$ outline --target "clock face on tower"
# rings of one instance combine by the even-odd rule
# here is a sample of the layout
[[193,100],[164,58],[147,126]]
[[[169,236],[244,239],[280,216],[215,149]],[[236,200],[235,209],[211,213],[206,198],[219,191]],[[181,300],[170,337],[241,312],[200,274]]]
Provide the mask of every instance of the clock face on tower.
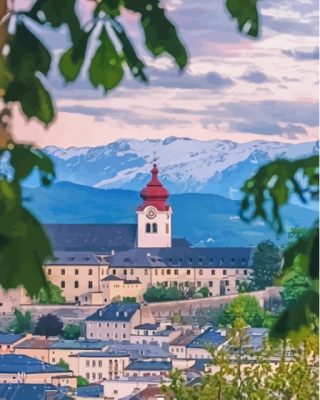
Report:
[[146,215],[148,219],[154,219],[157,215],[157,210],[153,207],[149,207],[147,210]]

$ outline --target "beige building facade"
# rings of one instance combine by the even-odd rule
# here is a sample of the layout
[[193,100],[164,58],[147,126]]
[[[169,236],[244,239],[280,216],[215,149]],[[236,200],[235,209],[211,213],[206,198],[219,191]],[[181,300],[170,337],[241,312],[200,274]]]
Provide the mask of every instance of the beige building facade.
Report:
[[103,380],[112,380],[124,376],[125,367],[129,364],[130,358],[128,354],[124,354],[111,351],[106,351],[104,352],[96,352],[80,353],[76,355],[70,355],[68,361],[70,368],[76,375],[80,375],[86,378],[91,383],[99,382]]

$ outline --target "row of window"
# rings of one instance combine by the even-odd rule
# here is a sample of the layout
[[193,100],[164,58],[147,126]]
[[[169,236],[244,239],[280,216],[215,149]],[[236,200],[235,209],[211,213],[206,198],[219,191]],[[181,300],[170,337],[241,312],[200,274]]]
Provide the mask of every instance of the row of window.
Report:
[[[47,270],[48,275],[51,275],[52,274],[52,270],[50,268],[48,269]],[[93,275],[93,270],[91,269],[88,270],[88,275]],[[79,275],[79,269],[75,269],[74,271],[75,275]],[[65,269],[61,269],[61,275],[65,275]],[[103,275],[103,270],[102,273]]]
[[[167,270],[162,269],[161,272],[162,275],[166,275],[164,274],[170,275],[172,270],[171,269],[167,269]],[[179,269],[174,269],[173,272],[174,275],[179,275]],[[122,271],[124,275],[128,275],[128,271],[124,268]],[[134,275],[135,274],[135,270],[134,269],[130,269],[130,275]],[[144,269],[144,275],[148,275],[149,273],[149,269]],[[93,271],[94,270],[90,269],[88,271],[88,275],[93,275]],[[47,269],[48,275],[52,275],[52,269]],[[191,271],[190,269],[186,271],[186,275],[191,275]],[[61,275],[65,275],[65,269],[61,269]],[[75,268],[75,275],[79,275],[79,270]],[[203,270],[201,269],[198,271],[199,275],[203,275]],[[215,271],[213,268],[211,271],[211,275],[215,275]],[[223,275],[227,275],[227,270],[223,269]],[[113,269],[112,275],[116,275],[116,269]],[[155,269],[155,275],[158,275],[158,269]],[[239,270],[235,270],[235,274],[239,274]],[[246,274],[247,276],[247,270],[243,270],[245,276]],[[102,270],[102,276],[103,274],[104,270],[103,272]]]
[[[97,360],[91,360],[91,363],[90,360],[86,360],[86,367],[90,367],[90,365],[93,367],[97,367],[95,366],[102,367],[103,365],[103,361],[101,360],[95,361]],[[109,369],[113,369],[113,368],[117,371],[120,363],[117,359],[113,360],[114,359],[109,359],[108,361]],[[125,366],[124,361],[124,360],[121,361],[122,367],[123,370]]]
[[[91,289],[93,288],[93,283],[92,281],[88,281],[88,288]],[[79,288],[79,281],[74,281],[74,288]],[[60,284],[60,286],[63,290],[65,287],[65,281],[61,281]]]
[[[171,275],[171,273],[174,275],[179,275],[179,269],[173,269],[175,270],[169,269],[166,270],[164,269],[161,270],[161,275]],[[129,273],[128,272],[125,268],[124,270],[118,272],[123,273],[123,275],[127,275]],[[144,275],[148,275],[149,273],[149,269],[144,269]],[[117,270],[113,268],[112,273],[113,275],[117,275]],[[198,272],[199,275],[203,275],[204,270],[200,269]],[[223,275],[227,275],[227,270],[225,269],[221,271]],[[211,275],[215,275],[217,273],[216,272],[213,268],[211,271]],[[135,270],[131,269],[129,274],[134,275],[135,274]],[[191,275],[191,271],[189,268],[186,272],[186,275]],[[247,269],[243,270],[244,275],[247,275]],[[155,275],[158,275],[158,269],[155,269]],[[239,270],[235,270],[235,274],[237,275],[239,274]]]
[[[127,335],[124,333],[118,337],[118,335],[116,332],[114,335],[114,339],[120,339],[124,340],[127,339]],[[95,336],[94,335],[92,331],[89,336],[92,338],[94,337],[100,339],[103,339],[103,337],[99,331]],[[110,335],[109,333],[105,333],[104,338],[109,339],[110,339]]]
[[[92,380],[97,380],[95,379],[102,380],[103,378],[103,377],[102,373],[97,373],[99,374],[93,373],[92,374]],[[89,380],[90,380],[90,373],[86,373],[86,379]]]

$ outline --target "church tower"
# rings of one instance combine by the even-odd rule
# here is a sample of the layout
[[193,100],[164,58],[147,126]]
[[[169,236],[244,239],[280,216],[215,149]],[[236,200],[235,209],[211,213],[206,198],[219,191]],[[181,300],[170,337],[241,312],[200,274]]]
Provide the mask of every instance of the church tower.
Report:
[[140,248],[166,248],[171,247],[171,221],[172,209],[166,202],[169,196],[169,194],[167,190],[158,179],[158,175],[159,171],[155,162],[151,171],[152,177],[150,181],[144,189],[140,193],[140,195],[143,200],[143,204],[139,206],[137,210],[138,228],[138,237],[137,246]]

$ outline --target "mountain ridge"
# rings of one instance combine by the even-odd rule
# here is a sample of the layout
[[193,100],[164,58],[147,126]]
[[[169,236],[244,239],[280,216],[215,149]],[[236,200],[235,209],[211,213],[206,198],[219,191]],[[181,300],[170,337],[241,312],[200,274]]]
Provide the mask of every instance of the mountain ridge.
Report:
[[[159,139],[120,139],[106,145],[79,148],[73,147],[65,149],[55,146],[46,147],[44,151],[52,157],[56,167],[57,181],[67,181],[93,187],[107,189],[116,188],[121,189],[140,190],[149,180],[154,151],[158,160],[161,180],[172,194],[189,192],[218,194],[233,199],[240,199],[239,190],[245,180],[254,174],[260,166],[279,157],[293,158],[314,154],[317,150],[316,142],[307,142],[299,144],[291,144],[279,142],[254,141],[246,143],[238,143],[228,140],[214,140],[202,141],[185,137],[181,138],[171,136],[163,140]],[[32,182],[28,181],[27,185],[32,186]]]
[[[286,243],[286,235],[278,238],[260,219],[249,225],[241,221],[238,215],[240,205],[239,201],[225,198],[219,195],[203,193],[185,193],[170,196],[169,201],[173,209],[173,232],[175,237],[185,237],[191,244],[199,246],[244,246],[255,245],[265,239],[270,239],[278,243]],[[121,189],[98,189],[67,182],[59,182],[50,187],[24,188],[23,194],[25,206],[39,218],[42,223],[136,223],[136,209],[142,201],[137,191]],[[286,222],[287,230],[294,226],[310,226],[318,214],[311,210],[293,205],[288,205],[283,212]]]

